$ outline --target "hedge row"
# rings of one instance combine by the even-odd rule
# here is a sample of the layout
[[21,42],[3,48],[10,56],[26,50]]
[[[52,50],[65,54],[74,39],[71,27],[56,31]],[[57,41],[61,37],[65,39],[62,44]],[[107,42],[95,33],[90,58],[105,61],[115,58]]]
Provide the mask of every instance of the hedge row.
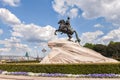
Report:
[[40,61],[36,60],[27,60],[25,61],[18,61],[6,62],[7,63],[40,63]]
[[116,63],[118,64],[65,64],[57,65],[59,64],[55,65],[49,64],[48,65],[34,64],[0,64],[0,70],[13,71],[20,71],[27,72],[42,73],[57,73],[72,74],[87,74],[100,73],[98,74],[107,73],[111,73],[120,74],[120,63]]

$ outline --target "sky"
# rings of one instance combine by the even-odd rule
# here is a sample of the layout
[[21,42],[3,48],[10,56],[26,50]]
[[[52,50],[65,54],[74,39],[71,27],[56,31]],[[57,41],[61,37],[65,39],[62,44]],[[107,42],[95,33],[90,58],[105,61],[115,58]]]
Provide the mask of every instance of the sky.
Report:
[[[38,55],[42,57],[46,55],[50,52],[50,50],[47,45],[48,41],[53,40],[59,38],[67,38],[66,34],[60,35],[58,32],[58,36],[55,36],[54,33],[55,30],[58,29],[59,25],[57,24],[59,20],[64,19],[65,21],[69,15],[70,19],[70,22],[73,29],[76,30],[81,40],[81,45],[83,45],[86,43],[100,44],[104,44],[107,45],[111,41],[119,42],[120,40],[120,12],[120,0],[0,0],[0,55],[25,55],[26,51],[27,53],[28,51],[30,56],[36,56]],[[42,53],[41,51],[44,47],[47,51],[46,53]],[[74,34],[73,37],[74,39]]]

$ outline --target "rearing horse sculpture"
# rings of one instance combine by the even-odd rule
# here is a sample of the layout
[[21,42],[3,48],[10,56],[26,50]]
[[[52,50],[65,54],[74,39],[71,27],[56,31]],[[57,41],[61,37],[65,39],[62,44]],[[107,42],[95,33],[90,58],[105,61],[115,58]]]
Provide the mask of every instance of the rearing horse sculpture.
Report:
[[66,35],[70,38],[67,40],[71,41],[71,39],[74,32],[76,36],[76,41],[74,42],[78,42],[80,45],[80,41],[81,41],[78,36],[77,32],[67,25],[66,24],[64,20],[61,20],[57,23],[60,24],[59,29],[55,30],[55,35],[57,35],[56,32],[63,32],[61,34],[63,33],[68,34]]

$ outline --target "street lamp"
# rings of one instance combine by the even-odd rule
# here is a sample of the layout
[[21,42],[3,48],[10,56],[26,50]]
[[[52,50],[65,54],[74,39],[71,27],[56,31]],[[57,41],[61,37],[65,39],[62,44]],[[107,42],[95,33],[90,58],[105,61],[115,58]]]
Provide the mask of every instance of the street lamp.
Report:
[[44,48],[43,47],[42,51],[44,55],[45,58],[45,52],[48,51]]

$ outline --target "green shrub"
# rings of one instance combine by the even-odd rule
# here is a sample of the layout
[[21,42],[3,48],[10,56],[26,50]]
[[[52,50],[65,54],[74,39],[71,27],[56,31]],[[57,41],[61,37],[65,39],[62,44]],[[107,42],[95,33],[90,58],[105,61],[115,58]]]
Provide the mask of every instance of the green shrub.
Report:
[[8,63],[39,63],[41,61],[35,60],[27,60],[25,61],[17,61],[5,62]]
[[120,64],[118,63],[114,64],[110,63],[112,64],[55,64],[57,65],[53,64],[55,65],[49,64],[45,65],[39,64],[21,64],[23,63],[19,64],[12,64],[8,63],[10,64],[0,64],[0,70],[13,71],[23,71],[27,72],[42,73],[58,73],[73,74],[87,74],[98,73],[102,74],[100,73],[111,73],[120,74]]

